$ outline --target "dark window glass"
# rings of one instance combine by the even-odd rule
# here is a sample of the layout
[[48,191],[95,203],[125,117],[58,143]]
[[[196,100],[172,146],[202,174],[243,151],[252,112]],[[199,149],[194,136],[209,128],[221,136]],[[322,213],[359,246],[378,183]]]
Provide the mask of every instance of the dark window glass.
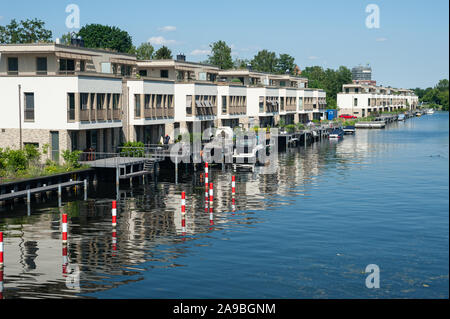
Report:
[[163,78],[168,78],[169,76],[169,71],[167,70],[161,70],[160,73],[160,77]]
[[37,73],[40,74],[47,74],[47,58],[45,57],[38,57],[37,60]]
[[34,119],[34,93],[24,93],[25,97],[25,120],[29,121],[33,121]]
[[80,95],[80,99],[81,109],[84,110],[88,109],[88,102],[89,94],[87,93],[81,93]]
[[16,57],[12,57],[8,58],[8,72],[11,73],[17,74],[18,72],[18,58]]
[[105,94],[103,93],[99,93],[101,94],[97,94],[97,109],[103,109],[103,107],[105,99]]
[[86,62],[83,60],[81,60],[80,63],[80,70],[81,72],[85,72],[86,68]]
[[139,73],[139,75],[143,77],[147,77],[147,70],[140,70]]

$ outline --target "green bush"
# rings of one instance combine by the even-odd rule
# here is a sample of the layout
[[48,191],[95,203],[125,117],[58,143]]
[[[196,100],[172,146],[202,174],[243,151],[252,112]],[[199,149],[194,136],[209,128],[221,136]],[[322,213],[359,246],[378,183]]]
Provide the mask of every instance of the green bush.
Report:
[[69,169],[74,168],[78,168],[82,166],[79,163],[79,158],[82,152],[83,151],[74,151],[72,152],[68,150],[65,150],[62,154],[63,159],[65,160],[66,164]]
[[296,125],[292,124],[288,124],[290,125],[286,125],[285,127],[287,131],[287,132],[292,133],[294,133],[296,129]]
[[28,165],[28,161],[25,152],[21,150],[11,150],[7,149],[6,154],[6,159],[7,157],[6,163],[6,167],[17,172],[17,171],[26,169]]
[[128,142],[123,145],[123,146],[121,150],[121,156],[130,157],[144,157],[144,147],[145,145],[141,142]]
[[298,130],[304,130],[305,129],[305,125],[301,123],[298,123],[297,126]]
[[28,145],[25,145],[25,153],[28,163],[33,161],[34,162],[38,162],[40,158],[41,154],[36,146],[30,144],[26,144]]

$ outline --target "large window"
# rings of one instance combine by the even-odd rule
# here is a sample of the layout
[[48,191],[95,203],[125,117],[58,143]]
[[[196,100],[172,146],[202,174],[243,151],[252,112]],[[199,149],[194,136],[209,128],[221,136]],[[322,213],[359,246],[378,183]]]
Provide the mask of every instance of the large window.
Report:
[[227,96],[222,96],[222,114],[226,114],[227,112]]
[[65,73],[73,73],[75,70],[75,60],[71,59],[60,59],[60,72]]
[[80,93],[80,109],[83,110],[87,110],[88,108],[89,93]]
[[75,119],[75,94],[73,93],[68,93],[68,120],[70,121],[74,121]]
[[135,94],[135,117],[140,117],[141,115],[141,105],[140,96],[139,94]]
[[192,115],[192,95],[187,95],[186,98],[186,114],[188,115]]
[[354,107],[358,106],[358,99],[356,98],[354,98]]
[[168,78],[169,76],[169,71],[167,70],[160,70],[160,77],[163,78]]
[[36,59],[37,67],[36,66],[37,74],[39,75],[46,75],[47,73],[47,58],[45,57],[39,57]]
[[8,60],[8,74],[11,75],[17,75],[18,73],[18,58],[16,57],[9,57]]
[[97,101],[96,106],[97,104],[97,110],[99,110],[103,109],[105,98],[105,94],[103,93],[98,93],[97,96]]
[[119,108],[120,98],[120,94],[113,94],[113,99],[112,104],[114,105],[112,105],[114,110],[118,110]]
[[34,93],[24,93],[25,109],[25,121],[34,121],[35,117],[34,110],[35,107],[34,102]]

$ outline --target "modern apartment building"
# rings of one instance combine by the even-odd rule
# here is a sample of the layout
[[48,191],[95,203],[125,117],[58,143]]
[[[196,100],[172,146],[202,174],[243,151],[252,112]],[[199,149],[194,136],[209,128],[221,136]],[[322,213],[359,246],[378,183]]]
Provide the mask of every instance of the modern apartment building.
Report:
[[406,89],[398,89],[379,86],[374,86],[359,84],[348,84],[343,86],[343,92],[337,95],[337,103],[339,110],[339,114],[347,114],[359,117],[365,117],[374,113],[394,111],[405,108],[405,109],[412,110],[416,109],[418,104],[418,98],[413,91]]
[[18,148],[26,144],[35,144],[42,150],[47,144],[56,161],[60,151],[93,149],[98,152],[116,152],[118,146],[127,141],[141,141],[147,144],[157,144],[166,133],[173,141],[183,129],[193,133],[193,124],[199,122],[202,128],[226,126],[233,127],[240,126],[246,129],[256,126],[274,126],[282,120],[286,124],[305,122],[323,117],[326,107],[325,91],[309,88],[307,79],[289,75],[278,75],[246,70],[221,70],[215,66],[185,61],[185,56],[178,56],[176,60],[162,60],[138,61],[135,56],[107,51],[49,43],[45,44],[22,44],[0,45],[0,147]]

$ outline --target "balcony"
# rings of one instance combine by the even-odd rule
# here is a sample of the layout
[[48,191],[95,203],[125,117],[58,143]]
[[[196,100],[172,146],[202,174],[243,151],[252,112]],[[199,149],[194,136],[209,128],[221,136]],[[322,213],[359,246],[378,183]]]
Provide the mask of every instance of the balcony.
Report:
[[[79,111],[79,121],[84,122],[107,121],[116,121],[121,120],[121,110],[119,109],[112,109],[114,110],[108,109],[83,109]],[[74,123],[77,120],[73,120]]]

